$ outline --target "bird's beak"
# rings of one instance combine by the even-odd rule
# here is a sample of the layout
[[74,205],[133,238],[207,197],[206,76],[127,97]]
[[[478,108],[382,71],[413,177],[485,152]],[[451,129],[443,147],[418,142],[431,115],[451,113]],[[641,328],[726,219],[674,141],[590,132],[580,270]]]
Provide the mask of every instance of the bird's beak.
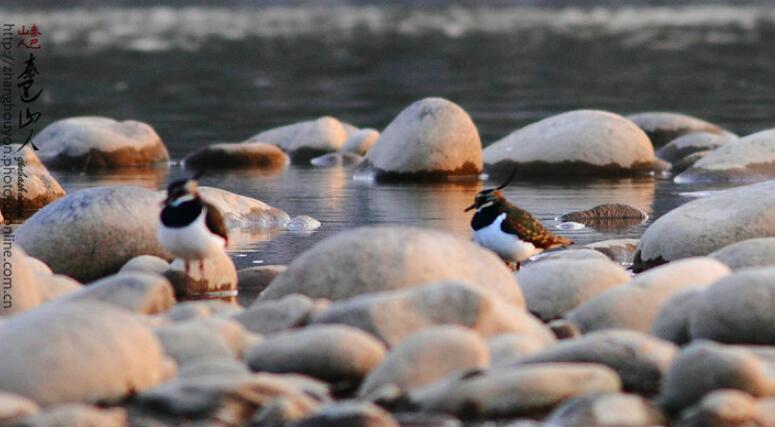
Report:
[[473,204],[467,207],[464,211],[465,212],[472,210],[472,209],[476,208],[476,203]]

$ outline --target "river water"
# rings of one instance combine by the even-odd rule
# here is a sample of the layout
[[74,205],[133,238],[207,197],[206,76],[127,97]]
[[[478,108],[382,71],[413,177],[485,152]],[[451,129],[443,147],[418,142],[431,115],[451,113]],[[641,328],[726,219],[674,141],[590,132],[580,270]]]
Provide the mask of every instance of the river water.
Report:
[[[44,88],[42,123],[82,114],[146,121],[158,131],[175,161],[207,143],[240,141],[273,126],[329,115],[362,127],[384,128],[407,104],[427,96],[443,96],[461,105],[473,117],[485,146],[524,125],[556,113],[581,108],[603,109],[624,114],[655,109],[693,114],[743,135],[775,125],[775,49],[775,8],[764,4],[629,5],[616,7],[603,5],[550,7],[502,0],[493,6],[439,2],[412,9],[406,1],[390,5],[333,2],[283,5],[197,7],[49,7],[38,10],[0,6],[0,16],[5,22],[36,23],[43,32],[39,86]],[[257,198],[294,215],[310,215],[323,223],[315,234],[243,230],[231,252],[238,267],[288,262],[314,243],[341,230],[365,224],[402,224],[443,229],[467,238],[470,215],[462,211],[481,187],[495,184],[376,185],[352,180],[351,168],[320,169],[294,166],[274,175],[246,172],[209,174],[202,183]],[[654,218],[712,188],[674,184],[668,177],[618,180],[515,182],[505,190],[508,198],[554,228],[556,215],[606,202],[623,202],[645,210],[651,218],[646,223],[615,231],[589,228],[562,232],[582,244],[610,238],[637,238]],[[118,171],[101,175],[54,172],[67,191],[99,185],[122,183],[158,188],[185,172],[175,165],[163,171]]]

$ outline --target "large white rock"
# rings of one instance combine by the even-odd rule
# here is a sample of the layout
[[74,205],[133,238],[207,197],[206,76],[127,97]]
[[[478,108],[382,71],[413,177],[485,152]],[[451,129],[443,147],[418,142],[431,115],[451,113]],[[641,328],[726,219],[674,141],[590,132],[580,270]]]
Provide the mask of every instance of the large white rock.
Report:
[[453,175],[476,176],[482,172],[482,154],[481,143],[477,129],[469,115],[459,105],[442,98],[426,98],[412,104],[405,109],[388,125],[368,152],[365,160],[359,167],[355,175],[373,175],[377,179],[419,180],[430,179],[444,179]]
[[652,223],[642,236],[634,260],[633,269],[637,272],[670,261],[693,256],[703,256],[732,243],[752,238],[767,237],[775,237],[775,180],[726,190],[685,204],[667,213]]
[[164,357],[158,340],[139,318],[129,312],[103,303],[82,301],[78,302],[53,302],[10,318],[0,326],[0,352],[3,356],[3,362],[0,366],[0,389],[28,397],[42,405],[67,402],[115,402],[133,393],[159,384],[174,373],[174,364]]
[[[168,260],[173,256],[160,246],[156,237],[163,193],[137,187],[125,186],[112,186],[87,189],[73,193],[47,206],[34,214],[17,231],[17,242],[31,255],[45,262],[54,272],[70,276],[82,282],[87,282],[116,272],[129,260],[140,255],[155,255]],[[228,227],[249,226],[270,227],[282,224],[288,219],[288,215],[257,200],[214,188],[204,187],[200,189],[203,197],[215,205],[222,213]]]
[[717,134],[726,134],[734,138],[734,136],[718,126],[698,118],[679,113],[667,112],[644,112],[628,115],[627,118],[635,123],[646,132],[655,147],[661,147],[681,136],[697,132],[703,132]]
[[722,262],[734,270],[753,267],[775,266],[775,237],[766,237],[764,238],[755,238],[741,241],[731,244],[713,252],[708,256]]
[[500,296],[507,302],[519,306],[524,306],[522,294],[511,272],[495,254],[467,241],[444,232],[410,227],[388,226],[370,226],[344,231],[322,241],[293,260],[286,270],[275,278],[260,296],[260,300],[274,299],[293,293],[300,293],[313,298],[344,299],[366,293],[409,288],[447,280],[460,281]]
[[350,129],[343,123],[333,117],[325,116],[317,119],[287,125],[261,132],[248,139],[245,143],[262,142],[277,145],[286,152],[294,163],[307,164],[310,159],[328,153],[340,150],[351,134]]
[[38,156],[46,165],[53,168],[82,169],[104,168],[150,164],[170,161],[168,152],[157,133],[147,124],[132,120],[119,122],[110,118],[86,116],[59,120],[49,125],[33,138],[32,143],[39,147]]
[[517,174],[529,176],[556,175],[583,175],[587,176],[640,174],[652,171],[655,157],[651,143],[645,133],[630,121],[616,114],[594,110],[577,110],[553,116],[519,129],[486,148],[483,153],[487,170],[497,173],[507,173],[516,168]]
[[710,182],[721,182],[748,183],[775,178],[775,129],[769,129],[727,143],[706,154],[688,169],[676,177],[675,181],[679,183]]

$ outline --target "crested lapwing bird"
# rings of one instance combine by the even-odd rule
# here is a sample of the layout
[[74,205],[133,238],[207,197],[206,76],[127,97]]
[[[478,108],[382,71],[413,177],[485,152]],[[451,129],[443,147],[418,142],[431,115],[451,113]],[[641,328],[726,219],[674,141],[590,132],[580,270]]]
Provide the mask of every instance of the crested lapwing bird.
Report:
[[157,234],[157,238],[162,246],[176,256],[184,260],[185,272],[188,278],[190,261],[199,261],[200,281],[204,276],[204,259],[214,255],[223,250],[228,244],[227,230],[221,212],[214,206],[203,200],[197,192],[197,181],[203,172],[199,171],[194,177],[175,181],[169,184],[167,191],[167,196],[163,203]]
[[476,195],[474,203],[464,211],[476,210],[471,222],[474,241],[480,245],[491,250],[497,254],[512,268],[517,270],[521,267],[521,262],[548,249],[563,247],[573,244],[571,240],[554,234],[548,230],[528,212],[512,204],[506,199],[501,190],[509,183],[516,173],[512,172],[508,180],[498,187],[481,191]]

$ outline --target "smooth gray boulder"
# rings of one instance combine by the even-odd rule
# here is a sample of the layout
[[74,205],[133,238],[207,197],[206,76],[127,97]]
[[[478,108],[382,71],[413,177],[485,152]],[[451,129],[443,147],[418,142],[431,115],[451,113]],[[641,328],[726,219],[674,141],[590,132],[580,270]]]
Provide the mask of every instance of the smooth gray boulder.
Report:
[[377,339],[359,329],[341,325],[315,325],[301,329],[282,332],[269,336],[262,342],[249,349],[244,358],[250,368],[255,371],[278,373],[299,373],[333,383],[348,382],[358,383],[373,369],[381,363],[385,356],[385,348]]
[[644,332],[649,332],[660,309],[672,296],[687,289],[701,289],[706,288],[717,279],[730,274],[730,270],[723,264],[707,257],[695,257],[674,262],[653,269],[635,276],[628,284],[610,289],[570,311],[566,317],[584,333],[604,329],[629,329]]
[[768,129],[727,143],[711,151],[697,161],[688,169],[673,179],[678,183],[695,183],[699,182],[722,183],[748,183],[766,180],[775,179],[775,129]]
[[637,272],[667,262],[687,257],[707,255],[723,247],[736,242],[753,238],[775,237],[775,180],[734,188],[716,193],[706,197],[691,201],[665,214],[649,226],[642,236],[634,260],[633,269]]
[[619,378],[614,371],[602,365],[578,363],[547,363],[543,364],[526,365],[509,368],[498,368],[486,371],[474,371],[452,376],[427,387],[411,393],[411,401],[427,412],[444,412],[468,419],[512,418],[523,416],[539,417],[566,400],[591,394],[618,392],[621,386]]
[[674,139],[667,144],[659,148],[655,153],[658,157],[671,163],[676,163],[693,154],[699,152],[707,151],[716,149],[727,143],[737,139],[736,136],[726,133],[693,132]]
[[698,296],[691,311],[689,331],[692,339],[704,338],[719,342],[745,344],[775,345],[775,311],[771,305],[775,298],[775,267],[760,267],[742,270],[720,279]]
[[357,131],[348,138],[341,150],[346,153],[353,153],[364,157],[379,138],[380,134],[376,129],[365,128]]
[[261,294],[259,300],[276,299],[296,292],[313,298],[344,299],[367,293],[415,287],[446,280],[462,281],[499,296],[505,301],[519,307],[524,305],[522,294],[509,270],[495,254],[478,246],[474,243],[440,231],[402,226],[369,226],[343,231],[318,243],[297,257],[289,264],[288,269],[275,278]]
[[308,164],[309,160],[315,157],[340,150],[352,133],[343,123],[333,117],[325,116],[314,120],[304,121],[275,128],[261,132],[248,139],[245,143],[263,142],[276,145],[286,152],[294,164]]
[[157,133],[147,124],[133,120],[119,121],[103,117],[85,116],[65,119],[54,122],[45,128],[32,139],[32,143],[41,149],[36,153],[47,167],[59,169],[97,169],[165,163],[169,161],[169,154]]
[[735,270],[752,267],[758,267],[775,266],[775,237],[766,237],[749,239],[730,244],[709,254],[708,256],[718,260]]
[[416,181],[446,179],[453,176],[475,178],[482,172],[482,151],[480,138],[476,127],[468,114],[457,104],[442,98],[425,98],[406,107],[383,131],[379,138],[368,151],[365,159],[358,168],[355,176],[372,176],[378,180],[399,180]]
[[235,315],[233,319],[239,322],[252,332],[266,335],[301,326],[307,323],[315,308],[315,302],[308,297],[298,294],[292,294],[276,300],[257,301],[245,310]]
[[415,332],[429,327],[448,324],[465,326],[475,330],[484,336],[492,336],[504,333],[514,333],[533,338],[547,344],[554,341],[554,337],[550,330],[539,320],[524,310],[504,302],[500,298],[463,283],[443,282],[410,289],[368,294],[342,301],[335,302],[311,318],[310,322],[314,324],[344,324],[365,330],[383,341],[389,346],[393,346]]
[[667,300],[662,306],[655,317],[651,329],[651,333],[660,338],[681,345],[688,343],[691,339],[689,331],[690,319],[699,296],[703,293],[703,289],[687,289],[677,293]]
[[621,379],[624,390],[648,396],[659,392],[662,380],[678,350],[675,345],[640,332],[624,330],[607,330],[589,333],[578,338],[561,341],[537,353],[528,355],[515,362],[519,364],[556,362],[578,362],[595,363],[607,366],[617,372]]
[[110,276],[87,285],[75,292],[71,292],[64,298],[68,301],[77,301],[92,300],[112,304],[130,311],[143,314],[154,314],[167,312],[176,302],[172,285],[163,277],[155,274],[130,272]]
[[652,146],[647,135],[632,122],[616,114],[595,110],[577,110],[553,116],[521,128],[484,149],[483,155],[486,168],[490,173],[507,174],[516,168],[516,174],[524,176],[567,175],[585,176],[638,175],[653,171],[655,158]]
[[671,112],[644,112],[628,115],[627,118],[635,123],[646,132],[655,148],[661,147],[681,136],[697,132],[734,136],[718,126],[698,118],[684,114]]
[[361,385],[358,392],[359,396],[366,396],[385,386],[394,385],[403,393],[429,385],[451,374],[469,369],[480,369],[488,366],[490,358],[489,350],[486,342],[479,334],[467,328],[454,325],[446,325],[424,329],[410,336],[401,342],[390,351],[381,364],[372,370]]
[[741,348],[723,345],[703,340],[697,340],[681,350],[673,361],[664,380],[659,403],[669,414],[676,414],[699,401],[708,393],[720,389],[734,389],[746,392],[755,397],[767,396],[775,392],[775,383],[768,374],[764,363],[751,352]]

